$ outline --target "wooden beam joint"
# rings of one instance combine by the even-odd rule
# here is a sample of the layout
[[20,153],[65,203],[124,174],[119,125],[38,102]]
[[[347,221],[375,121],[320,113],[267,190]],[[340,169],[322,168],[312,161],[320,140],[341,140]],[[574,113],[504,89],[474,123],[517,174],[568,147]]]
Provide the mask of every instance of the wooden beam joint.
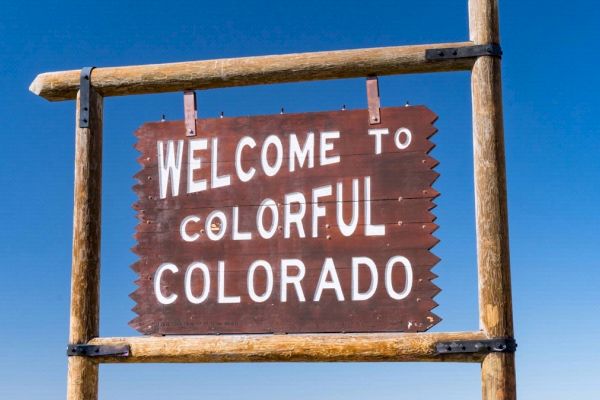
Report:
[[89,128],[90,124],[90,97],[93,90],[91,83],[91,75],[92,71],[95,67],[86,67],[82,68],[80,75],[80,84],[79,107],[79,128]]
[[474,340],[453,341],[445,342],[440,342],[436,344],[436,350],[438,354],[476,353],[484,354],[495,353],[514,353],[517,348],[517,344],[514,338],[494,338],[496,339]]
[[73,344],[67,346],[67,356],[74,356],[97,357],[105,356],[122,357],[126,357],[130,355],[130,345],[101,345],[79,344]]
[[426,50],[426,59],[431,61],[438,60],[442,60],[466,58],[476,58],[484,56],[489,56],[501,58],[503,53],[499,44],[493,43],[485,44],[460,47],[454,47],[434,49],[430,49]]

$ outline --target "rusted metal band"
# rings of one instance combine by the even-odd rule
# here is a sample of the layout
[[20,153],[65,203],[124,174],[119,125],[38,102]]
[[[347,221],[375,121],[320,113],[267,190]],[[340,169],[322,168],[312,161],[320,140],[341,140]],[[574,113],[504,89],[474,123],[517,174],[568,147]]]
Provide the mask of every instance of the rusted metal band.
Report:
[[184,91],[184,118],[185,122],[186,136],[191,137],[196,135],[197,104],[195,91]]
[[376,76],[369,76],[366,81],[367,97],[368,102],[369,118],[369,123],[372,125],[381,123],[380,110],[380,99],[378,77]]

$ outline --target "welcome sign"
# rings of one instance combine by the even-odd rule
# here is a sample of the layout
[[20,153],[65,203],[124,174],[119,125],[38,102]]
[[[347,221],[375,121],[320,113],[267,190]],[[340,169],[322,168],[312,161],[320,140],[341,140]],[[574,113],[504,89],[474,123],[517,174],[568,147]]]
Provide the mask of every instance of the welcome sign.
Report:
[[137,303],[133,310],[139,315],[129,324],[143,334],[178,334],[425,331],[440,320],[431,310],[437,305],[432,298],[439,292],[431,269],[440,260],[429,251],[436,244],[433,199],[439,194],[431,187],[438,175],[433,169],[438,162],[428,155],[434,144],[429,140],[436,130],[432,124],[438,117],[424,106],[381,108],[381,123],[370,125],[368,110],[361,110],[196,120],[196,136],[187,138],[184,121],[146,123],[135,132],[142,170],[136,175],[138,200],[134,206],[138,214],[135,252],[140,258],[132,267],[139,275],[136,290],[131,296]]

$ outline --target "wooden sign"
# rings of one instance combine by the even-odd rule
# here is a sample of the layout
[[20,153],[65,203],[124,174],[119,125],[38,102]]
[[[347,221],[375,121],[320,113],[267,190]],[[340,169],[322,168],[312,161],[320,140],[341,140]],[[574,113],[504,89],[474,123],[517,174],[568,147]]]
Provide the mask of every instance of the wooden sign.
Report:
[[371,126],[367,110],[326,112],[196,120],[196,136],[187,137],[184,121],[145,123],[136,133],[142,170],[135,176],[139,182],[134,188],[139,197],[134,206],[138,213],[135,253],[141,258],[132,267],[139,275],[137,290],[131,296],[137,303],[133,310],[139,315],[129,324],[143,334],[174,334],[425,331],[440,320],[431,310],[437,305],[432,298],[439,292],[431,268],[440,260],[429,251],[436,244],[433,199],[439,194],[431,187],[438,175],[433,169],[438,162],[427,154],[435,146],[429,139],[435,132],[436,115],[423,106],[381,108],[381,123]]

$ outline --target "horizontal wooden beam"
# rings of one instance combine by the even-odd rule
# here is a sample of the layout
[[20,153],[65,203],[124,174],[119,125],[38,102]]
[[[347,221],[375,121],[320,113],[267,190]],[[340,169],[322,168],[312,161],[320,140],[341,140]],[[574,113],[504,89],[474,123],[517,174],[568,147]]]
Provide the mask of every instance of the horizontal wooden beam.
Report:
[[100,363],[197,363],[220,362],[302,362],[313,361],[320,362],[343,361],[353,362],[374,361],[438,361],[481,362],[484,357],[480,354],[462,354],[436,355],[435,344],[441,341],[468,340],[482,340],[487,338],[484,332],[472,332],[440,333],[348,334],[243,335],[201,336],[130,337],[94,338],[87,344],[98,345],[130,345],[130,357],[94,357]]
[[[93,71],[92,84],[103,97],[127,95],[157,93],[191,90],[278,83],[347,78],[375,75],[383,75],[468,70],[472,68],[475,59],[426,60],[425,53],[427,49],[470,46],[471,42],[447,43],[347,50],[223,59],[150,65],[97,68]],[[29,87],[32,92],[48,100],[55,101],[75,99],[80,79],[80,70],[43,73],[37,76]]]

